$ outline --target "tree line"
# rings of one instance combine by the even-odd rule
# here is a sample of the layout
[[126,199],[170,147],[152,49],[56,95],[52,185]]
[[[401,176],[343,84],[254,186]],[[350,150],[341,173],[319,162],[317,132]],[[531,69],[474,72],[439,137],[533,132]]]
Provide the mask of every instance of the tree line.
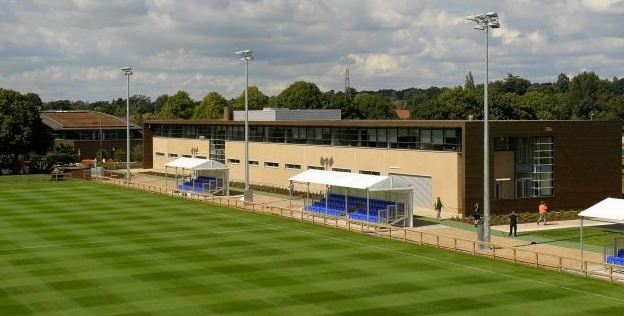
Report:
[[[331,90],[323,92],[312,82],[296,81],[277,95],[269,97],[254,85],[249,88],[249,109],[276,107],[295,109],[341,109],[343,119],[398,119],[395,109],[405,109],[410,111],[412,119],[460,120],[472,118],[481,119],[483,115],[483,84],[475,84],[473,76],[469,71],[463,86],[449,87],[410,88],[402,90],[386,89],[374,91],[358,91],[352,88],[349,92]],[[490,118],[497,120],[574,120],[595,119],[624,121],[624,78],[604,79],[592,72],[582,72],[570,78],[562,73],[553,82],[535,83],[510,73],[503,79],[491,82],[489,86],[489,102]],[[15,163],[18,156],[33,153],[45,154],[52,144],[52,138],[39,117],[39,110],[94,110],[125,118],[126,100],[121,98],[110,101],[91,102],[63,100],[43,102],[36,93],[22,93],[6,89],[0,89],[0,160]],[[135,95],[130,98],[131,121],[138,125],[149,119],[218,119],[223,117],[223,108],[227,106],[237,109],[244,109],[244,90],[237,98],[227,99],[214,90],[208,93],[200,100],[193,100],[186,91],[179,91],[173,95],[162,95],[153,100],[145,95]]]
[[[481,119],[483,115],[483,84],[475,84],[473,76],[469,71],[463,86],[449,87],[410,88],[402,90],[386,89],[374,91],[358,91],[352,88],[347,95],[344,91],[322,91],[313,82],[297,81],[275,96],[268,96],[255,86],[249,87],[249,109],[276,107],[295,109],[341,109],[343,119],[397,119],[396,109],[410,110],[412,119]],[[624,78],[601,79],[594,72],[582,72],[570,78],[562,73],[553,82],[535,83],[510,73],[503,79],[489,83],[489,102],[490,118],[498,120],[555,120],[588,119],[624,120]],[[200,100],[193,100],[186,91],[179,91],[173,95],[164,94],[153,100],[143,94],[130,97],[131,121],[140,126],[143,121],[151,119],[218,119],[223,117],[223,108],[227,106],[240,110],[244,108],[244,91],[237,97],[228,100],[216,91],[210,91]],[[95,110],[125,118],[126,99],[120,98],[112,101],[99,101],[91,103],[65,100],[42,103],[42,110]]]

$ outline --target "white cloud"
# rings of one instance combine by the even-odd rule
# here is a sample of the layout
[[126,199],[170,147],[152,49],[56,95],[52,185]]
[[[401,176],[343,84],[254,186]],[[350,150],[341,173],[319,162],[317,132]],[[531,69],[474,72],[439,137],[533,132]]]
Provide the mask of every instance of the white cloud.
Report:
[[[243,66],[232,52],[251,47],[258,59],[250,65],[250,83],[257,85],[267,94],[276,94],[298,78],[313,81],[323,89],[343,90],[345,68],[350,66],[352,86],[358,89],[398,88],[461,85],[468,70],[472,70],[478,81],[483,67],[483,35],[464,22],[463,16],[480,12],[465,1],[405,0],[184,0],[56,0],[6,1],[0,15],[3,35],[0,39],[0,76],[7,87],[40,93],[43,99],[112,99],[123,96],[125,81],[118,67],[133,65],[132,91],[153,97],[185,88],[197,100],[210,91],[219,91],[227,97],[236,97],[244,87]],[[622,76],[624,41],[621,31],[624,27],[624,1],[572,0],[483,0],[478,7],[499,11],[502,29],[492,31],[490,42],[491,78],[499,78],[510,72],[535,80],[553,79],[561,72],[573,74],[583,69],[592,69],[603,77]]]

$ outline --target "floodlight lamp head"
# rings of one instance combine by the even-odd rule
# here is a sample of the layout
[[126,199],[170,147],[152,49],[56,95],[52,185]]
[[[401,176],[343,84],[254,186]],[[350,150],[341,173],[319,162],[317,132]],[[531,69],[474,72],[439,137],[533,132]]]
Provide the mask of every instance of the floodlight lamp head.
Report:
[[498,18],[498,14],[495,12],[487,12],[489,13],[484,14],[488,17],[492,19],[494,19]]
[[133,74],[131,67],[122,67],[121,70],[125,73],[123,74],[128,76]]
[[252,50],[243,50],[241,51],[237,51],[235,54],[239,55],[241,58],[241,60],[254,60],[253,54]]
[[500,23],[497,21],[493,21],[488,24],[490,28],[497,29],[495,28],[500,28]]

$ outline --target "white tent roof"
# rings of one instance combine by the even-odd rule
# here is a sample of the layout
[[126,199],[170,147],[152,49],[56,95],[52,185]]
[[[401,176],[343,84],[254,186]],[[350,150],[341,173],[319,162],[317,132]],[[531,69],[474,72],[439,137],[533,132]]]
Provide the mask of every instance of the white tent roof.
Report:
[[611,222],[615,222],[624,223],[624,199],[607,198],[602,201],[579,213],[578,215],[581,217],[591,218]]
[[180,168],[195,170],[205,170],[224,169],[228,169],[227,166],[219,162],[211,160],[192,158],[181,157],[177,159],[166,164],[167,167]]
[[342,187],[360,189],[377,189],[385,187],[390,188],[388,176],[381,176],[362,174],[321,170],[310,169],[290,178],[289,180],[294,182],[319,184]]

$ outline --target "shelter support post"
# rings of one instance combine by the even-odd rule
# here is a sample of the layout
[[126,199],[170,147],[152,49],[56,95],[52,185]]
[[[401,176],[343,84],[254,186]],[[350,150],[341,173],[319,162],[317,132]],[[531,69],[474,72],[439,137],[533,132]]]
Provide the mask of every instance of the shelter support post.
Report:
[[177,189],[179,184],[178,181],[178,169],[179,168],[175,167],[175,173],[176,187],[176,191]]
[[583,227],[584,217],[581,217],[580,222],[580,253],[581,265],[581,269],[583,268],[584,254],[584,248],[583,231]]
[[371,220],[370,219],[370,193],[368,189],[366,191],[366,200],[367,206],[366,204],[367,217],[367,221]]
[[310,184],[311,183],[307,182],[306,199],[304,204],[304,208],[308,205],[310,192]]
[[344,197],[345,214],[347,217],[348,215],[348,196],[349,192],[348,188],[345,188]]
[[167,188],[167,184],[168,172],[168,168],[169,167],[165,166],[165,188]]
[[328,197],[329,199],[328,185],[325,185],[325,208],[327,211],[328,207]]

